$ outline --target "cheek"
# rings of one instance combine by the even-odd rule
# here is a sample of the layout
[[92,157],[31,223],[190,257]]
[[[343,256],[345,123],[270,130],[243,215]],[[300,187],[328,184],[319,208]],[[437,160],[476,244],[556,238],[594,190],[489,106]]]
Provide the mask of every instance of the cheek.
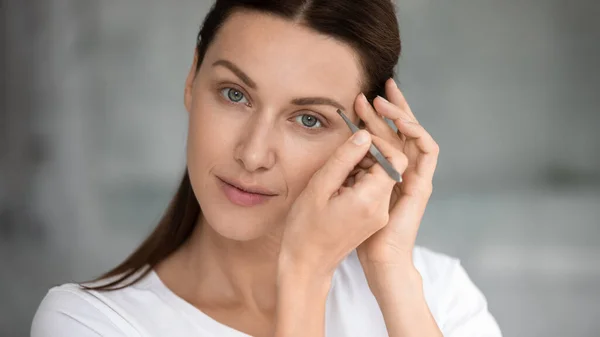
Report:
[[232,153],[231,144],[233,140],[230,135],[236,133],[235,124],[225,118],[226,114],[220,113],[219,107],[209,104],[193,106],[189,118],[187,145],[187,159],[190,170],[208,170]]
[[286,154],[282,161],[286,163],[285,170],[287,177],[287,181],[290,192],[291,199],[294,200],[299,195],[309,182],[315,172],[319,170],[326,162],[330,157],[338,146],[342,144],[344,140],[331,137],[332,139],[312,143],[308,142],[299,143],[290,150],[289,147],[283,152]]

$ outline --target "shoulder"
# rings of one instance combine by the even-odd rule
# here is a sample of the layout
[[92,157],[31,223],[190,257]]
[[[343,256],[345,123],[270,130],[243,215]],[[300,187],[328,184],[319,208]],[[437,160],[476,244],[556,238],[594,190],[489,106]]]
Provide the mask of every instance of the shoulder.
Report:
[[96,303],[90,293],[76,284],[65,284],[50,289],[39,306],[34,316],[31,328],[31,337],[37,337],[62,336],[80,336],[84,337],[99,336],[121,336],[117,326],[107,316],[104,308]]
[[459,259],[422,247],[416,247],[413,253],[413,261],[423,280],[423,287],[426,299],[431,312],[445,336],[502,336],[495,320],[489,311],[487,301],[484,295],[471,279]]
[[[138,332],[132,327],[126,316],[123,304],[132,299],[134,288],[130,287],[107,292],[90,290],[78,284],[72,283],[68,283],[51,288],[41,302],[35,314],[31,327],[31,337],[38,337],[62,336],[66,337],[75,336],[81,337],[100,336],[118,337],[125,336],[137,336]],[[95,285],[90,282],[87,286]]]

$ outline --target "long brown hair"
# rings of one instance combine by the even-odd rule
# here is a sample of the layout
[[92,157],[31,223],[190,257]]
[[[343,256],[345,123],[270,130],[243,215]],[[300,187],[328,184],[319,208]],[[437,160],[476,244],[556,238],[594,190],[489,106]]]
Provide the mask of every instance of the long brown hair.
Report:
[[[378,95],[385,96],[384,86],[386,80],[394,75],[394,69],[400,55],[401,48],[397,18],[392,0],[217,0],[207,15],[198,35],[196,49],[197,57],[196,72],[200,67],[206,53],[218,30],[232,13],[237,10],[251,10],[278,16],[304,25],[319,33],[330,36],[351,46],[358,54],[363,70],[363,91],[370,101]],[[191,235],[201,214],[201,209],[195,196],[186,170],[175,195],[157,226],[147,239],[123,262],[96,280],[112,279],[103,285],[88,288],[96,290],[115,290],[134,284],[150,272],[152,268],[179,248]]]

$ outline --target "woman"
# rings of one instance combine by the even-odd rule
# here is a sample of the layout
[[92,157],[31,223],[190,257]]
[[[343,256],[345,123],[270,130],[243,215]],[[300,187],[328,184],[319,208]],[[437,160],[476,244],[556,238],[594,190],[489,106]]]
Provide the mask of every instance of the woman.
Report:
[[[157,228],[127,260],[95,282],[82,285],[67,284],[51,289],[41,304],[32,324],[32,336],[352,336],[501,336],[496,323],[488,311],[484,297],[471,282],[457,260],[413,245],[431,191],[438,150],[436,143],[417,121],[392,77],[401,49],[394,5],[388,0],[351,1],[345,0],[218,0],[205,20],[185,87],[184,104],[189,114],[187,171],[171,204]],[[402,174],[403,182],[397,185],[366,152],[373,142]],[[339,108],[365,129],[353,135],[337,112]],[[382,116],[394,122],[399,132],[392,130]]]

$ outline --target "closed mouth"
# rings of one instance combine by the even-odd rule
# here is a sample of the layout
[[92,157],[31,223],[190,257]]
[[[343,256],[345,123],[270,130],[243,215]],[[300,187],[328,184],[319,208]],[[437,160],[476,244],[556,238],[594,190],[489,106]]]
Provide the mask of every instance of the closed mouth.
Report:
[[267,196],[273,196],[277,195],[277,194],[266,189],[258,186],[253,186],[251,187],[247,186],[243,186],[242,184],[221,178],[219,177],[220,180],[224,183],[240,190],[247,193],[257,194]]

